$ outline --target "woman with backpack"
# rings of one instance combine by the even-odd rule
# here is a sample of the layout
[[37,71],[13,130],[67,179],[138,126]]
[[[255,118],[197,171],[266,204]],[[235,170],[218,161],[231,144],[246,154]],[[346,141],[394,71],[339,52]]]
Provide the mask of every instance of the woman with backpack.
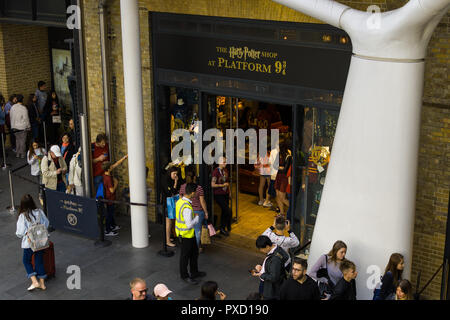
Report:
[[385,272],[381,280],[381,288],[378,297],[376,294],[375,300],[394,300],[396,295],[396,290],[399,283],[402,278],[402,275],[404,267],[404,256],[398,253],[393,253],[390,258],[385,270]]
[[[38,288],[42,290],[46,290],[45,281],[47,277],[43,261],[43,250],[33,252],[28,235],[30,228],[37,224],[41,224],[47,228],[48,228],[49,222],[43,211],[37,208],[31,195],[27,194],[22,197],[21,201],[17,223],[16,234],[19,238],[22,238],[22,242],[21,246],[23,250],[23,263],[27,272],[27,276],[32,282],[31,286],[26,290],[30,291]],[[31,262],[33,254],[34,256],[35,264],[34,268]]]
[[312,268],[308,274],[311,277],[319,283],[319,288],[321,292],[321,296],[323,297],[324,292],[331,293],[334,287],[343,276],[340,266],[345,259],[347,251],[347,245],[343,241],[338,240],[334,244],[330,252],[321,256]]

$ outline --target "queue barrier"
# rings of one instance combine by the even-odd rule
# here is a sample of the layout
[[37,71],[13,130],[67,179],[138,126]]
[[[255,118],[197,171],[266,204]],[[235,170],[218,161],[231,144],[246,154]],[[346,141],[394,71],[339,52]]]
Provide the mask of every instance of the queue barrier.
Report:
[[[152,206],[156,207],[159,213],[161,205],[155,204],[148,204],[122,201],[90,198],[78,196],[45,188],[45,185],[40,185],[35,181],[17,174],[16,172],[28,166],[28,163],[11,170],[9,168],[11,199],[12,205],[15,209],[13,191],[12,176],[19,178],[32,184],[39,185],[40,193],[42,197],[42,207],[49,220],[51,227],[48,229],[55,230],[59,230],[70,233],[90,239],[98,239],[94,244],[103,247],[108,246],[112,243],[104,239],[104,229],[105,205],[110,203],[131,206],[131,205],[148,207]],[[164,237],[163,246],[163,251],[167,251]]]

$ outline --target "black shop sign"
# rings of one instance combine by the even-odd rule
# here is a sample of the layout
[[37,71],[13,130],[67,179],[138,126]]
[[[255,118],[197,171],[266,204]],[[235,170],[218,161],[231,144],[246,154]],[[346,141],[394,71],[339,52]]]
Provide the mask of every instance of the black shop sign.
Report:
[[328,90],[343,91],[345,86],[351,56],[351,52],[332,48],[324,48],[294,44],[274,43],[264,43],[253,41],[237,40],[180,34],[156,33],[154,38],[155,44],[155,58],[156,67],[161,69],[187,72],[191,73],[211,75],[296,86]]

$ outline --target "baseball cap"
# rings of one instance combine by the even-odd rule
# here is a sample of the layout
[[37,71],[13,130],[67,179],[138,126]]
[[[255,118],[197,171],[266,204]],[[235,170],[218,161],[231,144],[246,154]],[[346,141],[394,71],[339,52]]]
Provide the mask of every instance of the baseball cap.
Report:
[[62,156],[59,146],[55,145],[53,145],[50,149],[50,151],[54,153],[56,157],[60,157]]
[[165,297],[169,294],[173,292],[172,291],[168,289],[168,287],[164,284],[157,284],[154,288],[154,295],[158,297]]

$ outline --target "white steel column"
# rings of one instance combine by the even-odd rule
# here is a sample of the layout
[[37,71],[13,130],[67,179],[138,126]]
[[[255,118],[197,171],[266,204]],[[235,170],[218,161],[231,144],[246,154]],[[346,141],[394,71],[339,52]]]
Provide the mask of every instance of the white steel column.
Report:
[[[131,202],[147,204],[147,195],[145,161],[144,120],[142,89],[141,57],[138,0],[120,0],[121,15],[122,41],[126,114],[129,175],[130,197]],[[147,207],[141,206],[131,206],[132,245],[136,248],[144,248],[148,246],[148,226]]]

